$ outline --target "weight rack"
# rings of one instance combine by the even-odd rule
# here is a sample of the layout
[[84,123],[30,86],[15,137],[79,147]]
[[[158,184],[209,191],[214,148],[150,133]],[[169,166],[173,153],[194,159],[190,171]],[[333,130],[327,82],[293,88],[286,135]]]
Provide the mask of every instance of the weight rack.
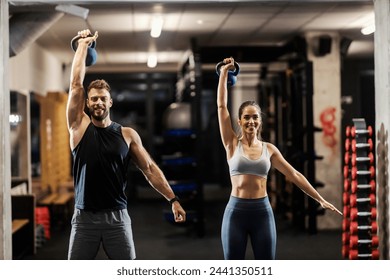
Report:
[[366,125],[365,119],[359,118],[353,118],[353,126],[347,126],[345,131],[346,135],[343,173],[344,179],[343,204],[342,245],[342,254],[343,258],[352,260],[359,259],[379,259],[379,239],[377,235],[377,222],[375,168],[374,147],[372,138],[373,134],[373,130],[371,126]]

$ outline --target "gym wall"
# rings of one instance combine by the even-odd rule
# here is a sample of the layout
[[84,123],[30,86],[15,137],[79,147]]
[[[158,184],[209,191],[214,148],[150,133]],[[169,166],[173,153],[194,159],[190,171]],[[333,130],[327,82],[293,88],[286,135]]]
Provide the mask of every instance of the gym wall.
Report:
[[[341,146],[341,88],[339,34],[330,32],[328,33],[310,32],[305,34],[306,39],[309,45],[308,52],[308,59],[313,62],[313,106],[314,126],[322,129],[322,131],[314,134],[315,150],[317,156],[322,156],[324,159],[316,161],[316,179],[325,185],[318,191],[340,210],[341,204],[341,164],[339,160],[341,156],[340,150]],[[338,228],[341,222],[340,217],[327,213],[327,215],[319,216],[318,221],[318,228]]]
[[63,82],[67,80],[63,77],[62,64],[56,57],[49,52],[45,50],[38,45],[34,43],[26,49],[14,57],[10,58],[10,82],[10,90],[22,92],[33,92],[45,96],[50,91],[64,91],[65,87]]

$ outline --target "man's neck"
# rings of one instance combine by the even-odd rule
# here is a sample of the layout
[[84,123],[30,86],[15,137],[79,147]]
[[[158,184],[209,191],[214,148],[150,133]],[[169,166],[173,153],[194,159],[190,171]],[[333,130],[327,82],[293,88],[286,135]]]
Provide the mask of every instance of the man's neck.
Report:
[[95,125],[95,126],[104,128],[109,126],[112,122],[108,116],[107,118],[104,118],[106,119],[100,121],[93,118],[91,118],[92,123]]

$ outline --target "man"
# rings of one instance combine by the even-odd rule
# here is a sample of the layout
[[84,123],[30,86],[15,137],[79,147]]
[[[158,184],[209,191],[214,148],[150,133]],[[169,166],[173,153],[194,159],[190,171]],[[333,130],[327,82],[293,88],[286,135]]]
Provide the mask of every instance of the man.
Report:
[[144,148],[137,132],[129,127],[123,127],[110,119],[110,109],[113,103],[110,93],[110,86],[103,80],[92,81],[88,88],[86,104],[91,117],[84,112],[85,104],[85,93],[83,85],[86,69],[85,64],[88,46],[98,38],[97,31],[93,36],[89,30],[78,31],[78,46],[73,59],[70,81],[70,87],[67,108],[67,123],[70,136],[70,144],[74,161],[73,171],[75,190],[75,211],[72,218],[72,227],[69,245],[68,259],[94,259],[102,242],[106,255],[111,259],[132,259],[136,257],[132,233],[131,220],[127,211],[127,202],[125,191],[127,185],[126,170],[131,159],[143,173],[150,184],[154,188],[171,203],[174,216],[176,222],[185,222],[186,214],[162,172]]

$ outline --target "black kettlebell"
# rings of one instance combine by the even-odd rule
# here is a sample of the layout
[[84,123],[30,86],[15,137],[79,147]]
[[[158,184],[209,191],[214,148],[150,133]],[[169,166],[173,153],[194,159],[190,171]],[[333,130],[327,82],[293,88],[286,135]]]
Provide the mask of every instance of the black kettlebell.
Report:
[[[230,86],[234,86],[237,80],[237,75],[239,74],[240,68],[239,64],[235,61],[234,63],[235,69],[234,71],[230,70],[229,69],[228,74],[227,85]],[[226,64],[222,61],[216,65],[216,72],[218,75],[219,77],[220,73],[220,67]]]
[[[95,48],[96,46],[96,41],[94,41],[88,46],[86,60],[85,62],[86,66],[90,66],[95,64],[97,60],[97,53]],[[78,35],[71,40],[71,49],[72,47],[73,51],[76,51],[78,46],[78,40],[82,37]],[[93,35],[89,36],[92,37],[92,36]]]

